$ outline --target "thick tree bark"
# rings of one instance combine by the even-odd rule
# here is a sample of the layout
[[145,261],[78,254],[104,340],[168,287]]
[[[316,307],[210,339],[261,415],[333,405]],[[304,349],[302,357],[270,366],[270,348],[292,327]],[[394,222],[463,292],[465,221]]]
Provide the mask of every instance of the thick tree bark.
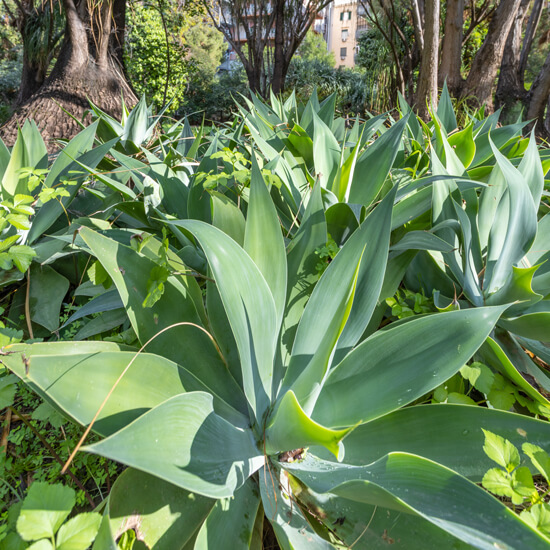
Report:
[[519,64],[518,73],[519,71],[521,85],[524,86],[524,77],[528,58],[541,17],[544,3],[543,0],[534,0],[533,8],[532,8],[527,25],[523,42]]
[[522,0],[501,0],[490,22],[486,38],[481,47],[474,58],[470,72],[461,92],[461,97],[465,98],[474,106],[486,105],[489,112],[493,110],[492,92],[501,62],[507,38]]
[[21,105],[27,101],[31,96],[35,94],[42,85],[46,76],[40,64],[34,63],[26,57],[24,55],[23,59],[20,88],[16,101],[16,105]]
[[441,88],[446,80],[451,95],[455,95],[458,91],[462,82],[461,72],[460,74],[461,64],[462,43],[463,33],[464,0],[448,0],[444,32],[441,50],[441,58],[439,70],[438,83]]
[[284,59],[284,27],[285,9],[284,0],[276,0],[275,5],[275,28],[274,61],[272,84],[272,89],[275,94],[278,94],[282,92],[284,87],[284,63],[280,62]]
[[547,56],[544,64],[539,74],[532,85],[528,96],[529,102],[529,106],[527,114],[527,119],[536,119],[537,125],[537,132],[545,137],[550,137],[550,129],[547,125],[549,114],[545,115],[545,111],[550,100],[550,51]]
[[31,96],[0,130],[1,136],[8,145],[12,145],[16,138],[18,125],[28,118],[34,119],[52,150],[54,147],[53,140],[57,138],[70,138],[80,130],[80,126],[66,111],[78,119],[82,118],[91,101],[114,117],[121,116],[121,91],[127,104],[134,104],[136,99],[120,70],[109,47],[112,16],[112,3],[108,0],[100,4],[93,13],[89,13],[87,0],[63,0],[67,23],[64,40],[56,63],[50,75],[39,90]]
[[439,0],[426,0],[425,5],[425,17],[424,48],[422,55],[416,98],[416,104],[420,118],[426,119],[429,117],[428,104],[434,104],[437,102],[438,62],[439,40],[439,21],[440,7]]
[[525,95],[525,91],[520,66],[520,60],[522,45],[522,33],[524,21],[527,15],[529,5],[532,0],[522,0],[507,39],[500,69],[497,88],[495,96],[496,107],[503,107],[505,112],[510,110],[515,106],[518,101],[523,101]]

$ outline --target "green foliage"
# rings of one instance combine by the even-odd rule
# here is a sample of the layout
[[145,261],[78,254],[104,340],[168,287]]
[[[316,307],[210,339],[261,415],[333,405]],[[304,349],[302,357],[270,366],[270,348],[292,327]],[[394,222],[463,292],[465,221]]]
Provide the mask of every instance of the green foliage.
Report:
[[[144,99],[119,122],[94,107],[95,124],[79,138],[95,148],[72,153],[64,173],[32,161],[28,135],[11,151],[2,190],[12,207],[31,179],[34,197],[66,180],[69,194],[36,206],[27,243],[38,253],[30,267],[29,320],[20,318],[27,297],[17,292],[7,315],[15,329],[30,323],[40,341],[11,344],[1,350],[4,365],[55,408],[31,407],[34,417],[64,428],[63,415],[96,432],[76,460],[94,455],[130,466],[117,479],[102,507],[103,517],[95,544],[98,549],[145,545],[152,548],[260,547],[264,531],[272,530],[281,548],[373,548],[390,538],[409,548],[502,545],[539,548],[549,541],[472,482],[480,482],[490,466],[479,427],[500,434],[518,449],[527,433],[533,446],[525,448],[545,470],[550,439],[548,422],[539,419],[547,408],[542,363],[547,357],[547,220],[538,214],[548,157],[521,134],[521,125],[503,126],[476,113],[461,130],[446,92],[431,122],[422,124],[408,112],[397,122],[385,116],[350,121],[336,115],[337,97],[312,95],[304,107],[293,94],[267,102],[242,96],[232,124],[192,129],[188,120],[161,126]],[[493,441],[488,452],[506,465],[488,481],[518,499],[533,497],[528,472],[510,448]],[[8,376],[0,390],[6,402],[13,399],[14,378]],[[532,522],[545,523],[545,509],[535,502]],[[13,440],[23,445],[25,438],[14,429]],[[55,331],[72,342],[56,342]],[[87,389],[75,400],[75,387]]]
[[[515,511],[517,505],[521,508],[520,517],[528,524],[546,535],[550,535],[550,505],[547,500],[547,496],[550,491],[548,484],[550,476],[550,457],[546,451],[539,446],[526,442],[521,445],[524,456],[521,460],[519,450],[509,440],[483,429],[485,437],[484,452],[501,468],[491,468],[484,476],[482,482],[483,487],[495,495],[510,499]],[[544,485],[535,484],[531,471],[535,472],[544,479]],[[527,457],[530,461],[530,467],[519,465],[525,462]]]
[[227,45],[221,33],[217,31],[209,20],[202,18],[195,18],[191,23],[188,28],[182,36],[182,38],[189,51],[189,55],[197,73],[190,76],[198,81],[195,85],[210,86],[220,64],[227,49]]
[[76,502],[74,491],[68,487],[58,484],[49,484],[37,481],[33,483],[22,503],[14,508],[15,512],[11,514],[11,527],[1,535],[6,548],[12,548],[23,541],[34,544],[28,546],[23,543],[23,548],[44,548],[64,550],[86,550],[94,540],[99,528],[101,517],[99,513],[85,513],[79,514],[67,520]]
[[415,293],[405,289],[403,289],[398,291],[394,297],[386,299],[386,302],[391,309],[391,314],[399,319],[410,317],[416,314],[429,313],[433,312],[433,301],[428,299],[421,293]]
[[[162,24],[162,20],[156,6],[147,4],[135,3],[129,13],[128,28],[128,35],[125,50],[125,62],[128,75],[136,92],[140,95],[144,95],[159,109],[163,107],[167,101],[171,101],[171,109],[176,110],[184,100],[190,71],[187,58],[188,50],[181,42],[177,34],[169,32],[167,37]],[[169,48],[170,68],[168,73],[168,59],[167,48]],[[171,25],[176,25],[178,21],[171,18]],[[165,99],[165,86],[168,79],[167,91]]]
[[295,54],[295,58],[297,57],[307,63],[316,62],[334,67],[336,63],[333,51],[328,51],[326,42],[321,34],[317,33],[310,29],[306,34],[305,38],[299,46]]

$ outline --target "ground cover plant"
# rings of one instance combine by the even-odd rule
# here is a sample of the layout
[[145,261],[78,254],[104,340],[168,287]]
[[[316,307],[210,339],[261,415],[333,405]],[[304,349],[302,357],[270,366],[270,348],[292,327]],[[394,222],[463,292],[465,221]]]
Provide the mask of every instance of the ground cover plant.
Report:
[[[544,259],[549,250],[545,232],[547,152],[520,134],[523,124],[497,127],[498,114],[489,120],[474,112],[463,130],[456,129],[456,118],[445,90],[431,122],[423,125],[405,106],[398,122],[386,115],[350,124],[336,115],[334,96],[320,104],[314,94],[304,108],[294,99],[244,100],[233,123],[208,132],[182,121],[162,132],[143,101],[119,123],[94,107],[95,125],[82,131],[89,149],[69,154],[63,178],[22,159],[12,173],[38,182],[31,195],[30,229],[7,228],[32,250],[26,275],[31,294],[38,268],[66,279],[50,312],[56,326],[38,317],[18,320],[16,299],[8,306],[18,338],[39,337],[44,341],[5,344],[1,362],[50,405],[96,434],[81,450],[127,465],[105,501],[94,548],[256,548],[275,541],[282,548],[378,548],[390,544],[405,548],[547,548],[547,534],[537,521],[525,519],[480,487],[492,460],[484,453],[485,429],[520,447],[526,442],[550,453],[545,348],[550,339],[544,314],[532,339],[517,333],[517,318],[545,312],[546,282]],[[63,301],[77,307],[68,319],[58,320]],[[483,204],[498,192],[497,205],[483,217]],[[57,524],[47,536],[58,546]],[[528,268],[521,262],[534,252]]]

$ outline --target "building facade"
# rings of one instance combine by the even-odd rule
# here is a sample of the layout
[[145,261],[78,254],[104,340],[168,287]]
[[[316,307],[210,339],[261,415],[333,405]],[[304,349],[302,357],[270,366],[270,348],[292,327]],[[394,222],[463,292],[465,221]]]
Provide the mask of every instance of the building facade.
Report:
[[328,50],[333,52],[336,60],[336,66],[350,68],[355,66],[355,57],[358,50],[358,36],[367,29],[367,21],[363,6],[355,0],[335,0],[324,10],[324,34],[327,44]]

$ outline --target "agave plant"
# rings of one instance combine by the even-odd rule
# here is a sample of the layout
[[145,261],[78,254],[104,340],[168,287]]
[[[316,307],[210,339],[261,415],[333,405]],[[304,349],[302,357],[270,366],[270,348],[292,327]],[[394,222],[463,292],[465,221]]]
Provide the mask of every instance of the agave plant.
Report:
[[475,484],[491,464],[482,451],[484,427],[518,444],[525,438],[549,450],[550,425],[536,419],[475,406],[443,405],[409,406],[462,368],[485,340],[509,305],[486,306],[416,318],[364,336],[382,288],[386,268],[396,188],[391,189],[348,239],[320,278],[316,270],[316,248],[326,242],[327,226],[319,184],[312,190],[300,227],[286,248],[275,206],[258,167],[254,163],[246,218],[217,218],[217,227],[196,219],[169,221],[202,249],[209,267],[205,304],[195,274],[181,266],[163,281],[163,294],[149,307],[143,307],[151,275],[159,265],[153,237],[146,247],[132,246],[134,231],[82,229],[75,243],[96,257],[113,280],[142,347],[139,352],[114,343],[92,341],[15,345],[4,348],[2,361],[37,392],[76,421],[92,427],[104,439],[84,449],[130,466],[113,486],[94,548],[117,548],[117,543],[152,548],[259,548],[266,533],[273,532],[281,548],[378,548],[393,543],[402,548],[546,548],[548,540]]
[[[432,224],[430,230],[451,245],[451,250],[420,252],[409,267],[405,280],[407,287],[436,296],[436,304],[442,309],[449,307],[481,307],[487,305],[514,304],[503,312],[494,332],[479,352],[483,362],[512,382],[514,386],[535,402],[531,406],[517,391],[519,406],[529,406],[533,412],[548,417],[550,413],[550,381],[545,364],[550,361],[548,343],[550,339],[550,281],[546,264],[550,248],[548,229],[550,219],[547,215],[538,220],[537,215],[544,188],[544,170],[549,167],[541,161],[534,136],[524,142],[521,160],[507,158],[487,134],[493,164],[485,165],[487,185],[479,192],[474,189],[460,190],[452,179],[435,182],[432,189]],[[471,131],[462,134],[459,148],[451,146],[452,134],[448,137],[438,118],[434,116],[435,140],[430,167],[435,175],[464,177],[470,169],[479,151]],[[501,400],[497,391],[493,396],[493,405],[508,409],[515,400]]]

